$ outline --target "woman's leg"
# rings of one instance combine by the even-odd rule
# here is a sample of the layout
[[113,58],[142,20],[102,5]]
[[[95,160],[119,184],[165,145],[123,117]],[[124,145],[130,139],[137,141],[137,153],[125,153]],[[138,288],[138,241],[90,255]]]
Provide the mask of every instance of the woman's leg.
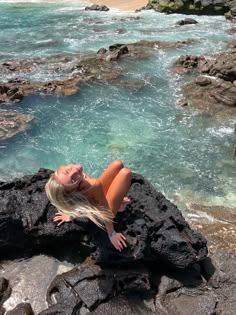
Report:
[[122,168],[116,176],[112,182],[107,192],[106,197],[109,207],[112,211],[114,215],[116,215],[121,206],[122,203],[124,198],[128,192],[130,188],[131,184],[131,171],[127,168]]
[[108,191],[111,184],[116,176],[124,166],[122,161],[120,160],[116,160],[112,162],[101,175],[99,178],[101,182],[103,189],[105,195],[106,195]]

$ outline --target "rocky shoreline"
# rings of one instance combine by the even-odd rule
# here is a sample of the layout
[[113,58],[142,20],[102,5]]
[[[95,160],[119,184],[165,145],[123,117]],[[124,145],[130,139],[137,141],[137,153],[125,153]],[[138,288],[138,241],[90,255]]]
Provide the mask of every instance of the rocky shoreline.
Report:
[[[54,254],[61,248],[68,252],[68,248],[73,248],[73,253],[82,248],[84,262],[67,272],[56,276],[45,293],[46,298],[49,308],[39,313],[40,315],[53,314],[111,314],[111,310],[120,314],[166,314],[171,315],[192,313],[196,315],[211,314],[234,314],[236,285],[235,271],[236,253],[217,252],[209,258],[207,254],[206,240],[203,236],[191,229],[177,208],[160,193],[155,190],[143,177],[133,173],[132,184],[129,194],[131,202],[127,207],[126,212],[118,215],[115,228],[126,235],[129,247],[120,253],[113,249],[107,238],[106,233],[87,221],[78,221],[58,227],[52,220],[55,210],[48,201],[43,187],[52,171],[41,169],[38,173],[8,182],[0,182],[0,248],[1,258],[6,258],[10,252],[12,257],[21,257],[26,253],[33,255],[39,252],[43,253]],[[3,304],[9,297],[11,293],[11,287],[7,279],[1,277],[0,284],[0,314],[36,314],[29,303],[22,303],[13,310],[5,313]]]

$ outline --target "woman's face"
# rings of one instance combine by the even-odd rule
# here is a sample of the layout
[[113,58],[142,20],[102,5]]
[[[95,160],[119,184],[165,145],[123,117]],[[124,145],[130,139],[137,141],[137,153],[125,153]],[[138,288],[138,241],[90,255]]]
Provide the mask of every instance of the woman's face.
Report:
[[59,167],[57,171],[57,177],[59,180],[64,186],[66,191],[71,191],[77,189],[83,178],[83,169],[81,165],[77,165],[71,164],[70,165],[62,166]]

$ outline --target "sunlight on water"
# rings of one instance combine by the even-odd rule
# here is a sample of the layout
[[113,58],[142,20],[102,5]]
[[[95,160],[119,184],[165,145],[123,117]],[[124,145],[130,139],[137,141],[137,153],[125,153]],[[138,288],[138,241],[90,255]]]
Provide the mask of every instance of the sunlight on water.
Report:
[[[148,178],[155,187],[183,209],[190,203],[235,207],[236,201],[235,161],[231,152],[235,142],[234,125],[236,120],[234,115],[229,119],[211,117],[178,106],[178,99],[182,97],[180,92],[181,78],[172,72],[172,65],[181,54],[209,55],[223,49],[232,37],[224,31],[232,26],[222,17],[191,16],[200,23],[176,28],[175,22],[186,17],[182,15],[166,15],[148,11],[137,14],[112,10],[107,13],[83,11],[86,1],[54,1],[34,0],[23,3],[20,1],[0,0],[0,60],[9,60],[81,53],[94,53],[100,48],[116,43],[130,43],[142,40],[176,41],[190,38],[196,40],[191,45],[170,50],[154,49],[147,60],[123,60],[118,64],[127,71],[121,78],[130,84],[123,86],[120,81],[112,83],[103,81],[81,84],[78,94],[68,97],[57,97],[31,96],[26,98],[19,104],[0,106],[0,111],[15,111],[32,115],[34,119],[29,129],[13,138],[0,142],[0,180],[7,180],[35,172],[41,167],[55,169],[61,164],[81,162],[86,173],[97,177],[113,159],[122,159],[126,166]],[[73,265],[53,258],[41,255],[25,260],[1,263],[0,275],[9,279],[13,289],[12,296],[3,304],[8,311],[21,302],[30,302],[36,313],[46,308],[45,293],[47,286],[55,275],[69,269]],[[61,65],[50,64],[41,69],[36,66],[27,74],[22,74],[22,78],[46,81],[50,79],[59,79],[63,77],[63,73],[59,76],[55,69]],[[211,222],[216,219],[203,211],[189,212],[185,215],[191,220],[207,220]],[[9,76],[2,74],[1,81],[14,78],[14,72]]]
[[[218,121],[195,112],[191,112],[178,106],[177,102],[180,97],[180,79],[172,73],[172,64],[180,55],[189,54],[197,55],[202,54],[208,55],[223,49],[231,37],[224,31],[231,26],[221,17],[192,16],[200,23],[176,28],[175,22],[185,17],[181,15],[166,15],[148,11],[137,14],[120,12],[112,9],[109,13],[85,12],[83,2],[54,4],[45,2],[32,4],[8,3],[1,1],[0,40],[1,44],[0,59],[4,60],[48,56],[57,54],[90,53],[114,43],[130,43],[143,39],[150,40],[175,41],[191,38],[195,40],[191,45],[176,49],[162,50],[153,50],[149,59],[136,61],[126,60],[120,63],[127,71],[123,78],[128,82],[138,81],[141,89],[137,90],[117,84],[102,82],[83,84],[78,94],[70,97],[29,97],[17,105],[1,106],[1,110],[13,110],[33,115],[34,119],[30,129],[12,139],[1,142],[0,179],[6,179],[34,172],[41,167],[54,169],[61,164],[79,162],[83,164],[87,172],[97,176],[113,159],[120,158],[134,171],[143,174],[161,191],[171,198],[181,193],[183,197],[201,199],[204,203],[220,204],[227,203],[232,206],[235,194],[235,166],[232,154],[232,148],[235,141],[233,129],[235,119],[225,121]],[[26,76],[32,80],[45,80],[59,77],[57,73],[46,67],[41,71],[36,68]]]

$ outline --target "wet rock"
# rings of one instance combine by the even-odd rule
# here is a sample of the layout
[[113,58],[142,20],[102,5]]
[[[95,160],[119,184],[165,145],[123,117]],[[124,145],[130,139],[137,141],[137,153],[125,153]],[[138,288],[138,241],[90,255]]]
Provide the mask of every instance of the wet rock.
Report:
[[[232,208],[220,206],[206,206],[198,204],[193,204],[191,203],[187,205],[189,215],[195,216],[201,212],[206,214],[205,219],[201,218],[200,220],[193,220],[190,225],[195,229],[203,233],[206,237],[208,241],[208,247],[210,252],[213,253],[217,251],[223,250],[231,252],[236,252],[236,246],[235,242],[236,234],[236,225],[235,227],[236,219],[236,208]],[[224,213],[226,217],[222,218],[222,210]],[[232,170],[234,165],[234,161],[232,161]]]
[[233,112],[228,110],[227,107],[235,108],[235,99],[236,87],[232,83],[217,79],[211,79],[211,84],[202,86],[193,81],[186,84],[181,88],[187,101],[189,106],[193,108],[197,108],[198,110],[216,115],[220,113],[223,118],[223,111],[227,116],[227,111],[229,116],[233,115]]
[[[192,40],[187,40],[175,43],[163,42],[149,42],[141,41],[137,43],[129,44],[115,44],[110,46],[108,50],[101,48],[96,54],[92,54],[81,56],[80,54],[66,55],[59,55],[42,58],[35,58],[22,60],[6,61],[0,62],[0,71],[3,77],[9,77],[8,83],[0,83],[0,103],[8,103],[19,102],[24,97],[32,94],[65,96],[72,95],[78,92],[80,83],[86,81],[95,79],[102,80],[112,80],[122,75],[125,71],[120,67],[116,66],[117,61],[122,57],[137,59],[144,59],[150,57],[150,49],[155,48],[166,49],[180,47],[184,45],[191,44]],[[49,72],[56,76],[64,78],[60,80],[52,80],[45,82],[32,82],[19,78],[23,76],[29,77],[36,72],[40,72],[43,76],[44,71],[47,77]]]
[[217,294],[218,299],[217,312],[215,313],[221,314],[219,313],[232,315],[235,313],[236,305],[236,277],[235,273],[236,267],[236,254],[220,251],[213,254],[211,258],[211,261],[207,260],[203,264],[206,277],[210,280],[208,282],[210,286],[214,288],[214,293]]
[[100,48],[97,52],[98,55],[102,55],[107,53],[107,49],[103,48]]
[[92,10],[93,11],[105,11],[103,12],[109,11],[109,8],[105,5],[100,5],[94,4],[89,7],[85,7],[85,10],[88,11]]
[[149,4],[147,4],[147,5],[135,10],[135,13],[137,13],[141,11],[149,10],[153,9],[151,5]]
[[183,26],[181,25],[196,24],[199,23],[195,20],[190,18],[185,18],[187,19],[181,20],[176,22],[176,25]]
[[179,271],[172,273],[167,272],[163,275],[156,275],[157,279],[154,278],[154,283],[156,280],[159,288],[155,303],[160,313],[171,315],[180,314],[186,315],[191,313],[195,315],[210,314],[226,314],[233,315],[235,307],[235,298],[236,294],[235,285],[235,275],[231,274],[235,268],[235,263],[236,253],[218,252],[211,257],[206,259],[201,266],[196,265],[184,272]]
[[206,60],[202,63],[199,64],[199,71],[203,73],[208,73],[209,75],[216,76],[224,80],[232,82],[236,79],[236,51],[234,50],[230,50],[232,51],[227,51],[220,54],[219,54],[215,60]]
[[34,313],[30,304],[28,303],[22,303],[18,305],[12,310],[7,312],[6,315],[34,315]]
[[195,81],[196,83],[197,84],[201,86],[206,86],[210,84],[211,84],[211,79],[210,79],[206,77],[199,76]]
[[21,101],[24,96],[23,92],[20,88],[13,86],[5,84],[1,84],[3,85],[0,85],[0,103],[7,102],[17,102]]
[[62,248],[86,248],[86,255],[90,255],[101,264],[121,264],[131,262],[152,261],[156,263],[164,263],[174,268],[183,268],[203,259],[207,254],[206,240],[199,234],[191,230],[178,209],[161,194],[156,191],[142,176],[133,174],[132,183],[129,195],[131,199],[126,212],[117,216],[115,227],[117,231],[121,231],[127,238],[128,247],[120,253],[114,249],[107,236],[106,232],[95,226],[92,222],[79,220],[72,223],[57,227],[53,220],[55,209],[48,201],[44,188],[51,171],[41,169],[38,173],[10,182],[0,184],[0,209],[1,213],[0,220],[0,243],[1,255],[6,255],[12,252],[23,254],[24,249],[35,249],[39,248],[48,252],[57,250],[58,246]]
[[184,107],[188,105],[188,101],[187,103],[186,99],[182,99],[178,101],[178,104],[182,107]]
[[153,41],[141,40],[137,42],[131,44],[129,45],[137,46],[141,46],[151,48],[168,49],[180,47],[187,45],[188,45],[194,42],[194,40],[190,39],[188,39],[186,40],[174,42],[169,42]]
[[4,312],[3,303],[10,297],[12,289],[11,288],[8,280],[3,277],[1,277],[0,280],[0,314],[4,314]]
[[129,80],[114,80],[112,83],[118,86],[124,87],[129,89],[133,91],[140,91],[143,87],[144,89],[145,84],[145,81],[131,80],[127,81]]
[[226,108],[227,107],[235,108],[236,104],[236,91],[234,82],[236,78],[236,52],[234,48],[231,48],[226,51],[216,55],[209,59],[202,56],[182,56],[175,62],[174,66],[175,72],[182,74],[187,73],[193,77],[198,73],[205,74],[212,78],[200,76],[193,81],[189,80],[189,75],[187,79],[189,82],[182,87],[185,99],[187,100],[189,106],[214,115],[227,115],[229,118],[234,112]]
[[200,56],[201,57],[190,55],[186,55],[184,56],[182,55],[175,61],[174,66],[175,71],[180,74],[186,73],[190,71],[195,68],[197,68],[200,62],[205,62],[205,58]]
[[126,16],[128,17],[124,17],[118,18],[116,17],[112,18],[112,20],[122,22],[131,21],[135,21],[140,20],[143,18],[139,16]]
[[115,33],[120,34],[124,34],[128,32],[124,29],[116,29]]
[[3,140],[10,138],[21,132],[26,130],[29,126],[31,121],[33,120],[33,116],[29,115],[27,115],[15,112],[0,112],[0,141]]
[[232,35],[236,33],[236,27],[233,27],[227,30],[225,31],[229,34]]
[[228,88],[219,88],[216,90],[210,92],[210,96],[212,96],[218,103],[226,105],[235,107],[236,105],[236,87],[234,86],[232,86]]
[[97,53],[98,58],[102,60],[109,61],[116,61],[123,55],[129,54],[129,50],[127,45],[119,44],[115,44],[110,46],[109,47],[109,51],[104,48],[99,49]]

